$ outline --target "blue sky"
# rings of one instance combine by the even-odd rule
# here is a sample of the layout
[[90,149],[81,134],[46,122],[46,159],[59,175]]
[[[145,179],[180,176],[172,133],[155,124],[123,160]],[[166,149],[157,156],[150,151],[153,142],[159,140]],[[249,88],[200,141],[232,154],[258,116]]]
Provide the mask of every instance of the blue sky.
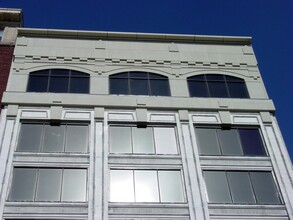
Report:
[[25,26],[30,28],[65,29],[108,31],[141,32],[210,35],[252,36],[254,49],[258,60],[260,70],[269,95],[277,109],[276,115],[291,157],[293,160],[293,135],[291,125],[293,125],[293,82],[293,69],[291,65],[293,61],[293,0],[247,0],[243,1],[237,0],[116,0],[47,0],[1,0],[0,7],[14,7],[23,9]]

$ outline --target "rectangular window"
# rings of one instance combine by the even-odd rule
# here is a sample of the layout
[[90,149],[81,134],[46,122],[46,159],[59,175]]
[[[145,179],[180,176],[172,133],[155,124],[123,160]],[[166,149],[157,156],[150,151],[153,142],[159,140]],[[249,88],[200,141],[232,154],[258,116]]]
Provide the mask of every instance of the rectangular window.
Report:
[[203,173],[206,185],[208,195],[208,199],[210,203],[245,204],[258,204],[262,205],[271,204],[281,204],[281,199],[271,173],[272,172],[252,171],[204,171]]
[[267,156],[262,138],[260,132],[258,128],[233,128],[229,129],[211,128],[203,128],[195,128],[197,141],[198,143],[200,155],[214,155],[237,156]]
[[87,173],[86,169],[41,168],[14,168],[13,174],[12,185],[10,191],[9,197],[9,201],[40,201],[61,202],[65,201],[74,202],[86,202]]
[[184,202],[183,186],[182,182],[181,173],[179,170],[110,170],[110,202],[144,202],[167,203],[169,202],[174,203],[183,203]]
[[68,124],[60,125],[39,124],[27,123],[22,123],[20,129],[19,137],[18,140],[17,151],[22,152],[43,152],[48,153],[52,152],[83,153],[88,153],[88,125],[82,125]]
[[110,126],[110,152],[113,153],[141,154],[178,154],[178,150],[175,131],[175,127],[150,127],[142,128],[122,126]]

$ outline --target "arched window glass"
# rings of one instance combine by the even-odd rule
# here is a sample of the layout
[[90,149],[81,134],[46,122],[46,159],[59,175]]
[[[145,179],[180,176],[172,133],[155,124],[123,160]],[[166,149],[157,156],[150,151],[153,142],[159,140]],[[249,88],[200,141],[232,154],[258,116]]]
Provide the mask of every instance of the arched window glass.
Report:
[[48,69],[32,72],[29,75],[28,85],[27,88],[27,92],[41,92],[62,93],[89,93],[89,85],[90,79],[89,74],[83,73],[78,71],[63,69]]
[[210,97],[231,98],[250,98],[244,80],[236,77],[224,75],[214,74],[204,74],[202,75],[192,76],[187,79],[189,91],[191,97]]
[[110,94],[114,94],[137,95],[141,95],[162,96],[170,96],[170,90],[168,78],[164,76],[156,74],[145,72],[139,72],[126,72],[115,74],[110,76]]

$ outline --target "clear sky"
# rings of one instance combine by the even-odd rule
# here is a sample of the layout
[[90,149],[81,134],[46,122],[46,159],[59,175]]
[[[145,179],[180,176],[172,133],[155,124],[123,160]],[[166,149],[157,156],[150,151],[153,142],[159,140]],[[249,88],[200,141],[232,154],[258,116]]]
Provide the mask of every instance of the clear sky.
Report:
[[269,95],[277,108],[276,115],[292,160],[293,158],[293,135],[291,125],[293,126],[293,65],[293,29],[293,0],[102,0],[0,0],[0,8],[22,8],[24,13],[24,26],[31,28],[64,29],[107,31],[140,32],[210,35],[252,36],[254,50],[258,60],[260,70]]

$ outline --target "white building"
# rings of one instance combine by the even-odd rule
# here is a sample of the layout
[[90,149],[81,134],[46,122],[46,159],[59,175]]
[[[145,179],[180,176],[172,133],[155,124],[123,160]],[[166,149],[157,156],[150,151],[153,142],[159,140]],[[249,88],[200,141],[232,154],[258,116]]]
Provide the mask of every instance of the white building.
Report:
[[40,219],[105,220],[155,219],[164,220],[252,219],[281,220],[293,219],[292,165],[274,115],[275,109],[272,101],[268,97],[259,72],[249,37],[235,37],[99,32],[29,29],[19,28],[13,61],[6,92],[3,97],[0,130],[1,141],[0,152],[0,220]]

